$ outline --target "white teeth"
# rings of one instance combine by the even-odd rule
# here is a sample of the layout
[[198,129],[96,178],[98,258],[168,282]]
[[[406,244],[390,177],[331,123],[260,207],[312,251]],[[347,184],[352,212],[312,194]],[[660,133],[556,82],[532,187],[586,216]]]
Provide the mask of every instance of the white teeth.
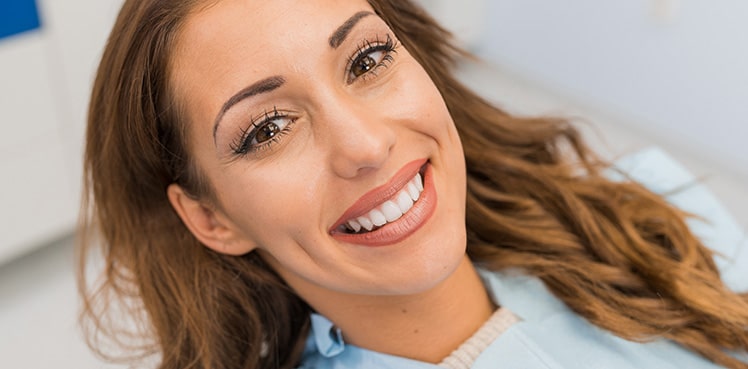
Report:
[[407,191],[401,191],[398,195],[397,199],[396,199],[398,206],[403,214],[407,212],[413,205],[413,201],[409,195]]
[[385,224],[387,222],[386,218],[383,213],[379,210],[378,209],[374,209],[369,212],[368,216],[371,220],[373,224],[377,226],[381,226]]
[[378,207],[372,210],[367,214],[354,219],[350,219],[343,225],[339,227],[357,233],[363,229],[367,231],[371,231],[376,227],[382,226],[389,222],[392,222],[400,218],[412,208],[414,204],[420,197],[420,195],[424,188],[421,176],[419,172],[396,196],[383,203]]
[[381,206],[381,210],[385,217],[387,222],[392,222],[398,219],[403,215],[398,205],[392,201],[387,201]]
[[418,200],[420,196],[420,191],[418,190],[416,185],[411,182],[410,182],[407,187],[407,191],[409,195],[414,202]]
[[373,229],[374,225],[370,219],[362,216],[362,217],[357,218],[357,222],[365,229],[368,231],[370,231]]
[[355,220],[352,219],[347,222],[348,226],[355,232],[359,232],[360,231],[362,227],[360,223]]

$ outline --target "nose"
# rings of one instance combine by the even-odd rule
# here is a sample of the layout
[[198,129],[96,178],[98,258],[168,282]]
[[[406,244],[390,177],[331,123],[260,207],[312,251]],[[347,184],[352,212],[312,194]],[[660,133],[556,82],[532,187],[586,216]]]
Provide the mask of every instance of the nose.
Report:
[[386,118],[386,114],[381,114],[377,108],[372,108],[365,103],[356,99],[339,100],[333,107],[327,109],[325,116],[329,151],[329,162],[334,173],[343,178],[354,178],[382,167],[387,161],[397,140],[395,122]]

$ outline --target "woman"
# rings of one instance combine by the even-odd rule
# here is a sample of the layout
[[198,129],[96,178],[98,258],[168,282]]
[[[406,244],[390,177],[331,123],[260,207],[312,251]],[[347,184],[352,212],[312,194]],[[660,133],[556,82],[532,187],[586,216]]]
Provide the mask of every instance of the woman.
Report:
[[674,366],[748,368],[738,357],[748,349],[748,297],[731,291],[723,284],[712,254],[686,226],[684,213],[633,181],[614,182],[603,176],[604,165],[589,152],[573,128],[561,120],[514,118],[485,102],[454,79],[449,68],[461,53],[449,43],[449,35],[415,5],[401,0],[165,1],[126,1],[105,49],[92,95],[85,160],[89,200],[84,218],[82,261],[96,244],[101,244],[106,264],[103,281],[91,291],[82,277],[86,313],[97,332],[121,341],[124,336],[107,310],[110,301],[121,300],[148,340],[141,348],[160,357],[159,368],[432,367],[439,363],[449,367],[659,367]]

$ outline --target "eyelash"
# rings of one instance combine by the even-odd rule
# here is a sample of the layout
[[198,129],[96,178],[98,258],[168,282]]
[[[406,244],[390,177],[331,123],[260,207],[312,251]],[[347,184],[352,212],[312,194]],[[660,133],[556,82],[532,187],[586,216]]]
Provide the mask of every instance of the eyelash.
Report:
[[[272,111],[266,111],[259,116],[252,119],[246,129],[242,129],[240,135],[230,145],[231,150],[238,156],[244,156],[269,149],[285,135],[290,132],[291,127],[295,122],[287,112],[278,111],[277,107],[273,107]],[[359,79],[366,81],[376,77],[380,69],[387,68],[394,60],[393,54],[396,54],[400,44],[387,33],[385,41],[381,41],[378,37],[373,41],[365,40],[357,47],[357,51],[348,59],[346,70],[348,76],[347,83],[352,84]],[[262,128],[273,122],[282,119],[288,119],[286,125],[265,142],[252,144]],[[353,68],[367,57],[378,52],[385,53],[374,65],[360,75],[354,76]]]
[[[361,78],[365,81],[377,76],[378,71],[383,68],[387,68],[394,60],[393,54],[396,54],[400,44],[387,33],[385,41],[381,41],[378,36],[374,41],[365,40],[358,46],[357,50],[352,57],[349,57],[346,69],[348,77],[347,81],[349,84],[354,83],[356,79]],[[364,60],[364,58],[376,52],[385,52],[381,60],[374,66],[359,76],[351,76],[354,66],[358,63]]]
[[[291,127],[295,122],[287,112],[280,111],[274,106],[272,111],[266,111],[258,117],[251,119],[251,123],[247,128],[242,130],[239,136],[230,145],[231,150],[237,155],[242,156],[268,149],[275,143],[276,143],[286,134],[290,132]],[[287,121],[282,129],[276,125],[279,130],[271,137],[266,141],[252,145],[252,141],[256,139],[261,129],[274,122],[285,119]]]

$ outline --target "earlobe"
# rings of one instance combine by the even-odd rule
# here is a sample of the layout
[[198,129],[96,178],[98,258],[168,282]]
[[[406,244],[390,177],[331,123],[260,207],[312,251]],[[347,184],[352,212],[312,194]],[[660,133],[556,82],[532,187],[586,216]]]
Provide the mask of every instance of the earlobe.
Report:
[[253,250],[257,247],[249,240],[242,236],[233,223],[224,215],[214,208],[188,195],[181,186],[172,183],[167,189],[167,195],[172,206],[185,225],[196,238],[206,246],[218,252],[233,255],[243,255]]

